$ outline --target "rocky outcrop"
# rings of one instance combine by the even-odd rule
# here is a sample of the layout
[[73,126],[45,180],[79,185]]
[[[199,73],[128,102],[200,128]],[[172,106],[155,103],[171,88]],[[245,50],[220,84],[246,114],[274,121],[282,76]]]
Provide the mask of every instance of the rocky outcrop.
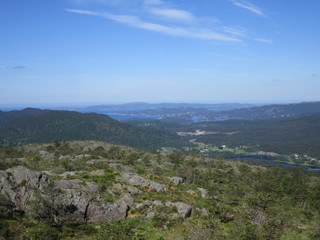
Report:
[[50,183],[47,177],[47,176],[40,173],[35,172],[27,168],[22,166],[17,166],[19,167],[9,169],[7,170],[7,174],[11,175],[10,179],[19,185],[20,184],[28,189],[37,189],[41,190]]
[[143,191],[141,191],[135,187],[128,186],[127,189],[130,194],[139,194]]
[[169,201],[165,203],[165,206],[170,207],[176,207],[178,213],[180,217],[185,218],[187,218],[191,216],[192,208],[190,205],[180,202],[174,202],[176,203],[170,202]]
[[70,180],[64,180],[50,181],[46,175],[42,173],[33,171],[25,167],[20,166],[4,171],[0,171],[0,193],[13,203],[15,210],[24,212],[36,217],[45,218],[50,221],[59,222],[69,221],[74,222],[88,222],[113,221],[120,220],[125,218],[129,209],[133,204],[133,200],[130,196],[126,195],[117,202],[107,204],[100,201],[100,197],[98,193],[98,185],[90,182],[86,182],[78,179]]
[[[59,223],[66,222],[74,222],[81,223],[90,222],[97,223],[102,221],[106,221],[110,222],[125,219],[130,209],[142,210],[146,208],[146,218],[151,219],[156,215],[156,210],[165,207],[175,209],[173,216],[184,218],[190,217],[192,211],[192,207],[186,203],[178,202],[163,202],[159,200],[147,200],[136,204],[131,194],[137,195],[150,190],[158,192],[167,190],[166,185],[129,173],[123,173],[122,176],[128,185],[121,183],[114,183],[108,190],[109,194],[114,196],[113,191],[121,198],[114,202],[105,202],[103,197],[99,192],[99,186],[95,183],[77,179],[68,180],[67,176],[75,177],[78,174],[75,172],[58,175],[53,176],[63,178],[60,180],[50,180],[45,172],[36,172],[21,166],[4,171],[0,171],[0,193],[14,204],[15,210],[24,212],[32,216]],[[105,173],[102,171],[94,171],[90,173],[96,177]],[[171,180],[177,184],[181,183],[181,178],[172,178]],[[133,186],[140,186],[146,188],[141,190]]]
[[155,214],[155,212],[149,212],[146,217],[146,219],[150,220],[150,219],[154,218]]
[[206,199],[217,200],[218,200],[218,197],[217,196],[209,195],[209,191],[206,189],[202,188],[198,188],[198,190],[200,193],[202,198]]
[[157,192],[163,191],[167,190],[167,187],[165,185],[157,183],[157,182],[141,177],[137,175],[133,175],[128,173],[123,173],[122,176],[124,180],[128,182],[128,184],[135,186],[150,187],[152,191],[153,190]]
[[177,186],[178,185],[183,183],[183,178],[179,177],[168,177],[168,178],[172,183],[172,184]]
[[[134,209],[140,210],[145,209],[149,210],[146,216],[147,220],[153,218],[156,209],[160,207],[160,209],[163,207],[171,208],[175,208],[176,212],[173,216],[176,215],[176,217],[187,218],[191,216],[192,211],[192,207],[189,205],[185,203],[179,202],[173,202],[169,201],[165,202],[161,202],[160,200],[156,200],[152,201],[148,200],[144,201],[134,205]],[[161,212],[158,212],[158,214],[163,214],[162,210]],[[170,217],[170,214],[168,214],[167,217]]]
[[130,195],[126,194],[118,201],[126,203],[130,208],[133,207],[134,203],[134,200]]
[[[62,194],[58,194],[55,196],[56,202],[60,210],[59,217],[58,215],[58,220],[61,221],[71,218],[75,222],[86,222],[86,214],[87,208],[90,203],[95,197],[95,193],[99,187],[95,184],[83,181],[78,179],[73,180],[63,180],[55,181],[54,184],[55,188],[60,190]],[[62,213],[60,212],[62,208]]]
[[202,199],[203,198],[208,199],[209,197],[208,192],[209,191],[203,188],[198,188],[199,192],[200,191]]
[[40,173],[37,173],[26,168],[22,166],[17,166],[19,167],[9,169],[6,171],[0,171],[0,193],[6,196],[14,205],[16,210],[23,211],[27,210],[27,203],[31,201],[36,200],[35,192],[39,190],[43,190],[50,182],[46,176]]
[[103,221],[107,221],[109,222],[121,220],[126,218],[129,207],[125,202],[121,202],[120,204],[115,203],[111,204],[102,204],[90,203],[87,208],[86,217],[89,222],[93,222],[95,223]]

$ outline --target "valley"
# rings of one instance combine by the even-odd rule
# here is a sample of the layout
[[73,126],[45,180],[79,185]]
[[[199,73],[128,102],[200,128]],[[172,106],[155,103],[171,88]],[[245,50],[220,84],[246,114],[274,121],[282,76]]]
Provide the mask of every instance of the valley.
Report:
[[[42,143],[51,142],[57,139],[64,140],[102,140],[111,143],[155,150],[165,147],[180,151],[187,148],[191,151],[202,151],[206,149],[211,149],[209,155],[213,157],[218,154],[222,157],[228,158],[233,152],[234,157],[257,155],[256,152],[272,152],[277,154],[278,161],[301,165],[319,166],[320,152],[320,105],[316,102],[281,105],[251,106],[243,104],[222,104],[218,105],[202,104],[154,104],[136,103],[120,105],[103,105],[85,108],[89,110],[93,110],[99,112],[103,109],[116,111],[121,110],[127,119],[126,111],[130,110],[134,117],[144,111],[153,116],[161,112],[166,114],[170,112],[171,118],[156,119],[136,118],[117,121],[103,114],[95,113],[80,113],[71,111],[43,110],[30,108],[19,111],[0,112],[0,145],[7,146],[18,145],[30,143]],[[238,116],[239,112],[259,116],[256,120],[246,120],[232,119],[221,121],[214,121],[196,122],[181,120],[177,115],[190,114],[190,108],[202,111],[204,107],[218,115],[229,113],[228,117]],[[224,145],[233,150],[227,151],[220,151],[212,150],[212,146],[217,147]],[[285,119],[277,113],[289,113]],[[259,120],[267,115],[272,117],[268,120]],[[238,153],[237,149],[244,149],[248,152]],[[199,149],[199,144],[204,145],[203,149]]]
[[[83,240],[128,239],[251,239],[292,239],[316,239],[320,236],[318,222],[319,218],[320,154],[320,112],[310,114],[309,110],[291,117],[250,120],[233,119],[218,121],[195,122],[177,116],[186,109],[179,109],[175,117],[160,119],[131,119],[119,121],[100,113],[85,113],[63,110],[45,110],[29,108],[24,110],[0,111],[0,239],[78,239]],[[250,111],[244,108],[233,111]]]
[[0,240],[320,240],[320,61],[319,0],[298,1],[216,0],[210,1],[174,0],[0,0],[0,83]]

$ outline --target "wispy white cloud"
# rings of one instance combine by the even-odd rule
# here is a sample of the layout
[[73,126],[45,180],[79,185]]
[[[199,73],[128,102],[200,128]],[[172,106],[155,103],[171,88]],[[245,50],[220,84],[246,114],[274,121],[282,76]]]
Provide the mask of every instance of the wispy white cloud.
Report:
[[144,3],[144,10],[150,14],[155,16],[161,19],[162,20],[170,21],[174,21],[190,23],[197,21],[197,19],[191,12],[175,8],[174,8],[165,2],[161,0],[145,0]]
[[248,31],[247,30],[243,28],[229,27],[222,27],[222,31],[226,32],[224,33],[229,33],[229,34],[237,36],[244,37],[248,34]]
[[148,11],[153,14],[157,15],[166,19],[171,20],[185,22],[192,22],[196,20],[196,19],[193,15],[193,14],[187,11],[175,9],[165,8],[150,8]]
[[263,43],[272,44],[273,42],[273,40],[266,39],[260,38],[256,38],[253,40]]
[[155,17],[159,20],[163,20],[167,21],[183,23],[190,24],[206,25],[210,25],[220,23],[220,20],[216,18],[212,17],[196,17],[192,12],[180,9],[179,10],[176,6],[174,7],[170,4],[161,0],[145,0],[144,3],[144,11],[150,14],[150,16]]
[[79,14],[92,15],[102,17],[108,19],[128,25],[132,27],[138,28],[151,31],[169,35],[176,36],[194,38],[208,40],[215,40],[233,42],[240,42],[241,40],[235,37],[231,37],[226,34],[216,32],[209,29],[201,28],[195,28],[173,27],[141,20],[139,17],[135,16],[121,15],[117,15],[105,12],[99,12],[83,10],[75,9],[65,9],[66,11]]
[[234,5],[247,10],[251,12],[256,14],[257,15],[264,17],[266,16],[264,12],[258,7],[249,2],[245,1],[231,0],[231,1]]

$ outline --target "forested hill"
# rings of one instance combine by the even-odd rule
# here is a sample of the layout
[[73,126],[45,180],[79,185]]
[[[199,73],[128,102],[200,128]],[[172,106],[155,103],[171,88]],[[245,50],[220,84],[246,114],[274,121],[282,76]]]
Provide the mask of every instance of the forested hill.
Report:
[[0,126],[0,145],[17,145],[31,143],[44,143],[51,142],[57,139],[62,140],[100,140],[116,144],[148,149],[155,149],[166,146],[179,147],[188,145],[188,142],[174,133],[161,130],[139,127],[135,127],[125,123],[122,123],[107,116],[93,113],[84,114],[75,112],[65,111],[45,111],[40,114],[35,114],[27,116],[17,117]]
[[186,132],[191,132],[197,129],[208,132],[208,133],[213,132],[216,134],[207,134],[196,137],[199,142],[215,144],[240,145],[260,145],[261,150],[277,152],[278,153],[293,153],[306,154],[315,157],[320,158],[320,114],[314,114],[314,115],[299,117],[299,118],[270,121],[231,120],[219,122],[213,122],[199,123],[179,128]]
[[304,103],[286,104],[268,105],[264,106],[231,110],[227,111],[223,111],[216,113],[212,113],[211,118],[225,118],[232,119],[255,120],[266,120],[284,118],[289,118],[311,114],[320,113],[320,102],[302,102]]
[[44,110],[33,108],[27,108],[20,111],[18,111],[16,110],[7,112],[3,111],[0,110],[0,125],[4,124],[15,118],[20,117],[26,116],[30,116],[39,115],[47,112],[49,110]]

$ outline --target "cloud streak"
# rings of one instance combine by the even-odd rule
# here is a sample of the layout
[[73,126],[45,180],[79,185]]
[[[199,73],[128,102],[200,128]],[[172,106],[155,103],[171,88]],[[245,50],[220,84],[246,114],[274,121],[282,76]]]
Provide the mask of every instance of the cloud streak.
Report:
[[274,42],[272,40],[268,39],[258,38],[253,39],[258,42],[269,44],[272,44]]
[[248,32],[246,29],[242,28],[226,27],[222,27],[222,31],[226,32],[224,33],[229,33],[229,34],[241,37],[243,37],[247,36]]
[[11,68],[14,70],[21,70],[26,69],[26,66],[15,66]]
[[231,0],[231,1],[234,5],[247,10],[253,13],[262,17],[265,17],[266,16],[260,8],[254,5],[249,2],[245,1],[241,1]]
[[25,66],[20,65],[11,67],[5,66],[0,66],[0,70],[23,70],[27,68],[26,66]]
[[117,15],[105,12],[101,12],[91,11],[76,9],[65,9],[66,11],[79,14],[89,15],[101,17],[133,27],[146,30],[168,35],[175,36],[193,38],[207,40],[213,40],[231,42],[241,42],[240,38],[233,37],[229,37],[231,36],[225,34],[216,32],[209,29],[201,28],[198,27],[196,28],[174,27],[161,24],[144,21],[140,19],[140,18],[136,16],[122,15]]
[[192,22],[196,20],[192,13],[186,11],[174,9],[166,8],[152,8],[148,10],[150,11],[149,12],[155,15],[157,15],[166,19],[171,20],[183,22]]

